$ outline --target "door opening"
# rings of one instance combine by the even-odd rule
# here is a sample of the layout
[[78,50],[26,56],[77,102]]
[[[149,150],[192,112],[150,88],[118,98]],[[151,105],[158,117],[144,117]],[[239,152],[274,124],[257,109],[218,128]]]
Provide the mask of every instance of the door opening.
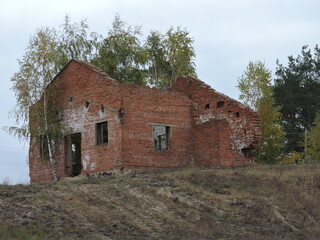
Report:
[[67,138],[67,145],[68,149],[67,156],[67,171],[69,176],[78,176],[81,172],[82,168],[81,159],[81,133],[77,133],[75,134],[69,135]]

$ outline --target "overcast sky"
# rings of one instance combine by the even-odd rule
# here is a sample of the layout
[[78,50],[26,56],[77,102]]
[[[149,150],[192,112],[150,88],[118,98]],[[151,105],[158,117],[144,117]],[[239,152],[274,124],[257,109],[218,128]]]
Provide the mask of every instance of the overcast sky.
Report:
[[151,30],[158,30],[164,33],[170,26],[181,26],[187,28],[193,38],[196,55],[196,62],[198,77],[215,89],[237,99],[239,94],[236,87],[238,77],[240,77],[249,61],[262,60],[271,71],[275,71],[277,58],[281,63],[286,64],[288,55],[295,55],[299,54],[303,45],[309,45],[312,49],[320,41],[320,0],[314,0],[171,0],[57,0],[53,1],[37,0],[0,0],[0,74],[1,85],[0,93],[0,183],[8,177],[11,183],[25,183],[29,181],[29,177],[27,161],[28,143],[20,142],[2,130],[3,126],[14,125],[14,119],[8,119],[8,113],[15,105],[14,93],[10,89],[11,85],[10,78],[18,69],[17,59],[22,56],[27,45],[29,37],[41,26],[49,26],[58,27],[63,21],[65,15],[70,14],[73,22],[79,22],[82,18],[87,18],[90,30],[105,35],[109,28],[115,14],[118,13],[124,21],[131,25],[142,25],[142,29],[145,35]]

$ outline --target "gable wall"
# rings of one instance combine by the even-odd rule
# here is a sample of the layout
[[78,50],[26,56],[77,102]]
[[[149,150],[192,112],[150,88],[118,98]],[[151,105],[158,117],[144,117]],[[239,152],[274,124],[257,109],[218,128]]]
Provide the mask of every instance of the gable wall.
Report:
[[[83,167],[82,174],[103,171],[121,165],[121,132],[118,111],[120,107],[120,91],[118,83],[110,79],[77,62],[73,61],[58,75],[58,79],[53,80],[57,82],[57,93],[56,97],[57,105],[63,109],[63,118],[61,122],[73,129],[73,133],[77,133],[81,132],[82,136],[81,142],[82,154],[82,163]],[[39,157],[39,150],[37,144],[31,143],[29,160],[30,164],[30,173],[31,181],[38,181],[51,179],[52,175],[48,164],[37,161]],[[95,123],[108,120],[109,128],[109,143],[106,145],[96,146],[95,135]],[[68,175],[66,168],[67,144],[64,138],[59,148],[59,153],[57,156],[57,171],[60,178]],[[69,102],[71,95],[73,98],[73,104]],[[89,101],[89,107],[86,109],[86,101]],[[103,104],[104,112],[100,111]]]

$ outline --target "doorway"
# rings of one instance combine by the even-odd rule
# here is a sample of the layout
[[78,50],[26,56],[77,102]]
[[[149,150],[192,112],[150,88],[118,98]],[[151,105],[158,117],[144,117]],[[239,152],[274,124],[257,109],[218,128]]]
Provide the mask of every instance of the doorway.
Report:
[[81,155],[81,133],[78,133],[67,136],[67,171],[69,176],[79,176],[82,170]]

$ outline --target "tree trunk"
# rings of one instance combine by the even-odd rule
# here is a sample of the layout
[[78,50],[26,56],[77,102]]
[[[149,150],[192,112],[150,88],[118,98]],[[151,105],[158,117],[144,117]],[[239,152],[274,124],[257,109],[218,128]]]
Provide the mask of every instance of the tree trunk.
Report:
[[57,174],[55,164],[55,159],[53,158],[51,141],[48,135],[47,137],[48,150],[49,154],[49,161],[53,176],[54,180],[58,181],[60,179],[57,176]]
[[59,180],[56,169],[55,164],[55,160],[52,153],[52,141],[48,133],[48,127],[47,110],[47,101],[46,90],[45,90],[43,95],[44,97],[44,116],[45,132],[47,135],[47,141],[49,157],[49,161],[54,180],[57,181]]

